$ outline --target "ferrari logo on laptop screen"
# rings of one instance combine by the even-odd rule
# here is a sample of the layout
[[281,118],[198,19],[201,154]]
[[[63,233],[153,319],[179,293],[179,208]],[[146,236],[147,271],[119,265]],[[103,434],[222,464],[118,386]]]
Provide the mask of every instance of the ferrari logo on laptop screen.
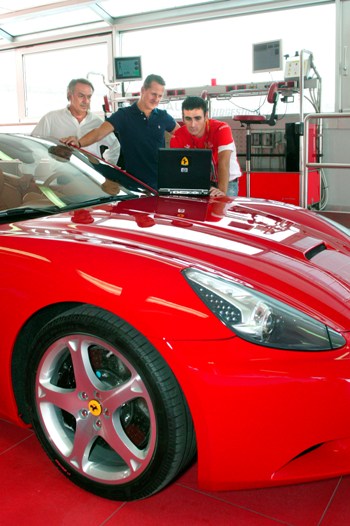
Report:
[[162,195],[209,195],[210,187],[211,158],[212,154],[210,149],[160,148],[158,154],[158,192]]

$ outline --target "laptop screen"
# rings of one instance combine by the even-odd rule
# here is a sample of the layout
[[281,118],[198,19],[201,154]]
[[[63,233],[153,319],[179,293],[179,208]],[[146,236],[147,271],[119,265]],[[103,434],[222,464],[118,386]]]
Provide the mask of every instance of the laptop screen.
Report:
[[158,193],[165,195],[209,195],[210,186],[211,160],[212,153],[210,149],[164,148],[159,149],[158,164]]

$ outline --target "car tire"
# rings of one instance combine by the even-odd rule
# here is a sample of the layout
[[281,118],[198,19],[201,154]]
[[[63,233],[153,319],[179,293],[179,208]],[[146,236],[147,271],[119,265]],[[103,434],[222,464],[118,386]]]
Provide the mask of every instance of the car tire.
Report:
[[39,440],[50,458],[67,477],[82,488],[102,497],[118,500],[133,500],[145,498],[155,493],[173,480],[193,459],[195,452],[195,435],[190,412],[179,385],[166,362],[148,340],[127,323],[114,315],[91,306],[80,306],[56,317],[43,327],[34,339],[28,376],[27,389],[32,425]]

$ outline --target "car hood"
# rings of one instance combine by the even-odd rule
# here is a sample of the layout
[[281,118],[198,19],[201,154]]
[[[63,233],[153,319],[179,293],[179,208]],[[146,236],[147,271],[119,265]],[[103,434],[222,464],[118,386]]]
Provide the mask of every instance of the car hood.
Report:
[[7,234],[34,237],[41,239],[56,239],[88,243],[95,249],[102,244],[111,248],[123,245],[135,251],[149,252],[153,257],[174,262],[181,267],[198,266],[229,277],[303,310],[325,322],[338,318],[337,326],[348,330],[350,291],[350,246],[348,234],[312,212],[289,205],[263,200],[241,199],[200,199],[165,197],[147,197],[83,209],[48,217],[17,223],[15,229],[7,230]]

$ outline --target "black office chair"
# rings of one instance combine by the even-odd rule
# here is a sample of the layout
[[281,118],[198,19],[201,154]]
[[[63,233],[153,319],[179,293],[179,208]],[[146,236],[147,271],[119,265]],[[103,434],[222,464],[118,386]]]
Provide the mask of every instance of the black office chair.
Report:
[[267,96],[267,101],[273,105],[271,113],[268,118],[262,115],[234,115],[233,120],[241,122],[241,126],[246,126],[246,175],[247,197],[250,197],[250,184],[251,162],[251,126],[255,124],[274,126],[277,121],[276,108],[278,100],[278,84],[275,82],[270,85]]

